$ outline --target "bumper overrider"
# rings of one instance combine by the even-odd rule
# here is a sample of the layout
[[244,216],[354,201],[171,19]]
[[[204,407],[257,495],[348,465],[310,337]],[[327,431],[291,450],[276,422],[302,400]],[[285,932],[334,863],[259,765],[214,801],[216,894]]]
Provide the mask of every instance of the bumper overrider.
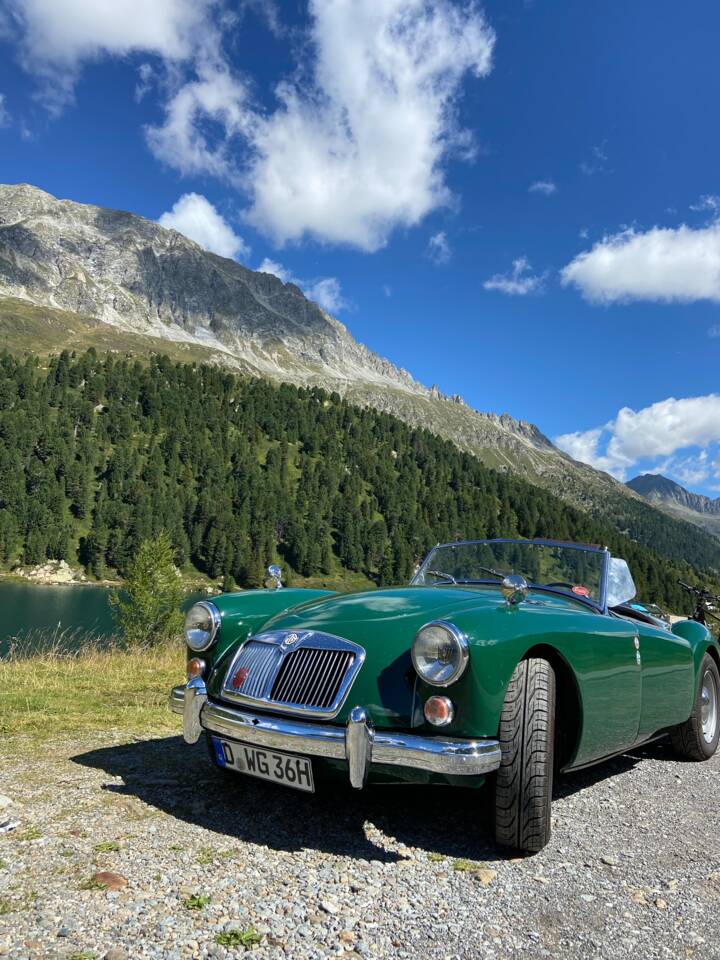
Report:
[[351,710],[345,726],[334,726],[250,712],[208,700],[204,682],[198,677],[183,685],[175,687],[170,694],[170,709],[183,717],[183,736],[187,743],[195,743],[205,731],[256,746],[316,757],[346,760],[351,785],[359,789],[364,786],[371,764],[387,764],[447,775],[477,776],[491,773],[500,766],[501,754],[498,740],[476,740],[446,739],[375,730],[365,709],[358,705]]

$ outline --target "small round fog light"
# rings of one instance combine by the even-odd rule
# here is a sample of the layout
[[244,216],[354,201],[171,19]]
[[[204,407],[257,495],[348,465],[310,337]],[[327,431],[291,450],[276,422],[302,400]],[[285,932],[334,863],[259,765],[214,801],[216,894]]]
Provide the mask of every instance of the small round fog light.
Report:
[[187,664],[187,676],[189,680],[203,675],[206,667],[205,661],[199,658],[191,658]]
[[424,709],[424,715],[426,720],[431,724],[435,726],[444,726],[449,724],[453,721],[455,712],[453,703],[448,697],[436,695],[431,697],[425,702]]

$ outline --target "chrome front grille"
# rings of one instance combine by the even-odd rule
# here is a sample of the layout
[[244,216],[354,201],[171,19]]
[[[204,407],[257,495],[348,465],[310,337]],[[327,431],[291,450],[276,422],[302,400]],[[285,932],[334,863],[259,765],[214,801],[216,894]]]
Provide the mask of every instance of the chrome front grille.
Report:
[[365,650],[355,643],[328,634],[311,632],[274,631],[256,636],[246,641],[235,656],[223,683],[222,698],[237,702],[309,716],[332,717],[338,713],[365,658]]
[[[264,694],[271,677],[275,677],[282,658],[281,651],[276,646],[251,640],[243,645],[235,662],[230,680],[232,689],[241,689],[244,696],[251,698],[261,698]],[[247,679],[241,684],[233,684],[234,678],[243,667],[247,672]]]
[[343,679],[354,658],[353,652],[339,650],[317,649],[306,647],[294,651],[285,657],[276,678],[270,697],[274,702],[311,706],[325,710],[333,703]]

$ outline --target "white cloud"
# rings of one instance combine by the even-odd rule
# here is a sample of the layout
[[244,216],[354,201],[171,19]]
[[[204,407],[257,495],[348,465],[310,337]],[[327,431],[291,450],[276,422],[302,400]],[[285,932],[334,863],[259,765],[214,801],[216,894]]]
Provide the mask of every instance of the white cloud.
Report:
[[[372,251],[383,246],[394,229],[416,225],[431,211],[454,202],[443,172],[449,155],[467,160],[472,154],[472,135],[458,127],[456,105],[466,76],[484,77],[490,70],[495,36],[475,4],[445,0],[309,0],[310,26],[297,71],[275,87],[276,107],[268,111],[252,102],[245,82],[235,74],[223,52],[223,43],[234,41],[242,15],[225,8],[225,0],[7,0],[24,67],[42,83],[46,105],[57,113],[72,99],[75,82],[84,63],[107,56],[148,55],[161,61],[142,65],[135,97],[142,98],[153,81],[166,97],[162,122],[146,130],[148,145],[158,159],[184,174],[208,174],[232,184],[248,197],[247,220],[280,245],[307,237]],[[264,10],[272,28],[282,34],[275,7],[254,0],[255,9]]]
[[239,183],[239,175],[229,141],[233,137],[249,130],[249,117],[245,109],[246,90],[244,84],[238,80],[222,65],[204,64],[199,67],[199,78],[181,86],[167,104],[164,123],[159,126],[146,128],[147,141],[154,155],[160,160],[184,174],[210,174],[218,178]]
[[716,195],[708,195],[710,194],[701,196],[699,200],[694,204],[690,204],[690,209],[694,211],[708,211],[712,213],[717,213],[720,209],[720,197]]
[[509,274],[496,274],[484,282],[484,290],[496,290],[505,294],[522,296],[542,291],[546,275],[536,275],[532,273],[531,265],[527,258],[523,256],[514,260]]
[[597,242],[591,250],[581,253],[561,271],[561,284],[576,286],[587,301],[599,303],[626,302],[637,300],[689,302],[699,300],[720,301],[720,220],[697,230],[684,225],[674,229],[655,227],[643,233],[630,228]]
[[528,192],[533,193],[540,193],[546,196],[549,196],[557,192],[557,186],[553,181],[547,180],[539,180],[532,183],[528,188]]
[[444,231],[440,231],[429,238],[427,249],[427,255],[435,264],[439,265],[447,263],[451,259],[452,253],[448,240]]
[[576,460],[586,463],[598,469],[609,473],[619,479],[624,479],[626,469],[631,465],[626,459],[601,453],[600,446],[604,431],[608,428],[600,427],[585,431],[580,431],[557,436],[554,441],[555,445]]
[[582,173],[588,176],[592,176],[599,173],[603,173],[607,172],[607,167],[608,157],[606,149],[606,145],[607,141],[603,141],[601,144],[593,146],[590,160],[581,162],[580,167]]
[[691,489],[707,482],[712,476],[711,464],[709,462],[707,451],[703,449],[697,456],[679,457],[672,457],[654,467],[654,472],[670,477],[686,487]]
[[174,229],[193,240],[206,249],[221,256],[235,259],[246,256],[251,252],[243,240],[232,228],[212,204],[203,196],[196,193],[188,193],[181,196],[169,211],[162,214],[158,222],[164,227]]
[[[465,75],[489,73],[495,36],[475,7],[461,7],[446,0],[310,0],[311,70],[300,79],[280,83],[276,89],[278,109],[265,115],[250,108],[243,86],[226,75],[223,95],[213,96],[222,70],[205,71],[205,103],[195,83],[179,91],[170,105],[165,123],[149,132],[150,146],[159,157],[184,173],[203,171],[232,180],[249,193],[248,220],[280,245],[311,236],[323,242],[349,244],[371,252],[384,245],[393,229],[416,224],[429,212],[452,201],[441,166],[449,152],[468,152],[468,135],[457,129],[454,108]],[[209,119],[219,126],[217,143],[210,145],[201,131]]]
[[335,314],[348,307],[343,295],[340,282],[335,277],[328,277],[305,281],[298,278],[288,269],[278,262],[266,257],[257,269],[261,272],[273,274],[285,283],[292,283],[300,288],[307,297],[317,303],[328,313]]
[[342,293],[340,282],[333,277],[319,279],[303,287],[304,291],[309,298],[318,304],[329,313],[334,314],[343,310],[346,306]]
[[0,127],[8,125],[10,121],[10,115],[6,107],[6,99],[4,94],[0,94]]
[[21,55],[24,66],[42,82],[45,102],[57,112],[72,98],[74,86],[81,63],[106,55],[121,56],[140,51],[151,52],[171,61],[186,60],[197,46],[213,0],[89,0],[7,0],[12,22],[21,37]]
[[155,71],[150,63],[144,62],[138,67],[138,81],[135,88],[135,99],[137,103],[141,102],[152,86],[156,79]]
[[628,407],[622,408],[615,419],[604,425],[587,431],[565,434],[555,438],[556,445],[573,457],[614,474],[622,480],[629,469],[642,461],[656,461],[660,458],[672,458],[679,451],[700,447],[701,454],[690,458],[665,460],[655,466],[655,470],[670,472],[693,483],[702,482],[697,478],[705,468],[706,457],[701,453],[712,444],[720,442],[720,395],[710,394],[705,396],[678,399],[669,398],[636,411]]

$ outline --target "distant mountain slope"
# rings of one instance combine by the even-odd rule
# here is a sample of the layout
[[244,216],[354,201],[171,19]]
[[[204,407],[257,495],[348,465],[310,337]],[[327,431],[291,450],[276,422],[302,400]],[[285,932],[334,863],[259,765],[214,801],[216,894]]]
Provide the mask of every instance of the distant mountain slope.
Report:
[[298,287],[206,251],[183,235],[130,213],[59,200],[32,185],[0,185],[0,334],[4,347],[48,353],[70,345],[145,354],[157,350],[178,359],[196,359],[230,367],[240,373],[333,389],[354,402],[392,413],[414,426],[420,425],[476,454],[486,464],[531,480],[671,558],[720,568],[720,545],[705,533],[665,515],[607,474],[577,462],[558,450],[534,425],[507,416],[473,411],[458,397],[447,397],[417,382],[405,371],[356,342],[347,328],[306,298]]
[[627,482],[627,486],[643,497],[650,503],[674,517],[694,524],[720,538],[720,497],[714,499],[689,491],[678,483],[658,474],[642,474]]

